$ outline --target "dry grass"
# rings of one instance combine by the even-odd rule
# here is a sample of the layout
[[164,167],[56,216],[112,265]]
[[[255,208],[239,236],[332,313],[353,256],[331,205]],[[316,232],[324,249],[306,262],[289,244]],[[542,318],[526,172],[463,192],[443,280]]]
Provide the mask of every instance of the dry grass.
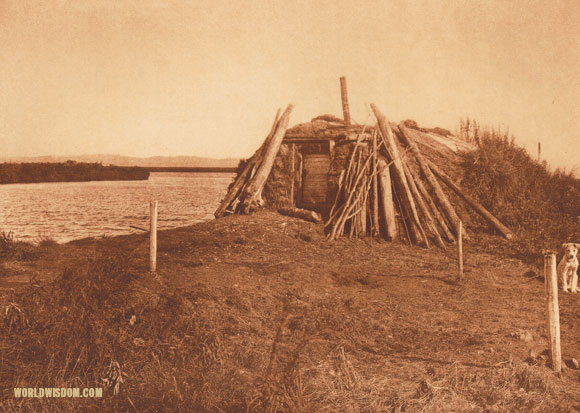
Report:
[[[568,369],[561,378],[554,375],[540,356],[528,361],[529,349],[545,350],[543,284],[525,274],[539,270],[504,256],[511,244],[498,238],[475,233],[465,247],[467,282],[456,283],[455,251],[427,250],[371,240],[326,242],[321,226],[264,211],[250,216],[232,216],[204,224],[159,233],[158,276],[148,273],[146,235],[79,241],[64,246],[41,240],[38,246],[26,245],[34,253],[21,255],[13,236],[4,235],[2,265],[36,276],[21,288],[0,290],[0,408],[9,411],[186,411],[327,412],[570,411],[580,404],[578,371]],[[11,389],[18,387],[104,387],[104,399],[15,399]],[[580,358],[579,301],[567,294],[560,299],[564,358]],[[515,332],[528,331],[532,342],[522,341]],[[497,256],[482,251],[497,251]]]

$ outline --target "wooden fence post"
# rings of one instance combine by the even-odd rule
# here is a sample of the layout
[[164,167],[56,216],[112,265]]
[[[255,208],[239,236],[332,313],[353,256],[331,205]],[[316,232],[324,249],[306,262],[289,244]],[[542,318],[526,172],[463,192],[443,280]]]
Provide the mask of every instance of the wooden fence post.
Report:
[[150,272],[156,272],[157,254],[157,222],[158,200],[151,200],[150,203],[150,266]]
[[291,159],[290,172],[291,178],[290,199],[290,203],[293,208],[295,204],[294,198],[295,198],[294,194],[295,190],[295,161],[296,147],[294,143],[292,143],[291,146]]
[[459,280],[463,280],[464,275],[463,270],[463,247],[462,243],[463,237],[463,232],[462,221],[459,221],[457,233],[458,257],[458,262]]
[[556,255],[550,251],[544,251],[544,275],[547,301],[548,335],[552,367],[555,372],[561,372],[561,357],[560,334],[559,311],[556,260]]

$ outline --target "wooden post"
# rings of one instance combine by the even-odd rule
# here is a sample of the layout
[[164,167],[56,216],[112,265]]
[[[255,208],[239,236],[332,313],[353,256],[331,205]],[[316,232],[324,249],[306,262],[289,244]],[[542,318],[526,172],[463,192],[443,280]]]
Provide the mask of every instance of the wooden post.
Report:
[[541,144],[542,143],[538,142],[538,162],[540,161],[541,155]]
[[459,223],[457,233],[458,258],[458,260],[459,280],[463,280],[464,275],[463,270],[463,242],[462,244],[463,236],[463,230],[462,221],[459,221]]
[[379,173],[379,181],[381,193],[381,200],[384,220],[385,222],[385,238],[390,241],[394,240],[397,236],[397,229],[393,198],[392,187],[389,168],[388,164],[380,157],[378,163]]
[[547,302],[548,330],[548,336],[550,348],[552,367],[555,372],[561,372],[561,357],[560,334],[559,312],[556,263],[556,255],[550,251],[544,251],[544,273]]
[[346,128],[350,127],[351,123],[349,107],[347,88],[346,79],[345,77],[340,77],[341,93],[341,99],[345,126]]
[[290,202],[292,207],[294,206],[295,202],[294,202],[295,180],[295,151],[296,153],[295,145],[293,142],[291,145],[291,160],[290,171],[291,179],[290,198]]
[[157,252],[157,222],[158,200],[151,200],[150,203],[150,272],[156,272]]
[[379,211],[378,188],[378,150],[377,137],[376,133],[373,133],[373,143],[372,166],[372,208],[371,206],[372,213],[371,217],[372,229],[372,237],[379,235]]
[[361,232],[360,231],[359,237],[364,236],[366,235],[367,227],[367,215],[368,199],[369,198],[365,197],[364,198],[361,202],[361,209],[359,213],[360,224],[360,228]]

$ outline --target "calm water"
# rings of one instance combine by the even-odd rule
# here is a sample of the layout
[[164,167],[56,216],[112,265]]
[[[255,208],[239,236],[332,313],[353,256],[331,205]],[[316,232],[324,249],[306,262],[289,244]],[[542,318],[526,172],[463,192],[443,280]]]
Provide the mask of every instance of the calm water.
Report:
[[156,198],[159,202],[158,211],[158,229],[164,229],[188,225],[213,218],[213,213],[224,195],[234,174],[224,173],[152,173],[148,181],[119,181],[95,182],[22,184],[0,185],[0,231],[12,231],[17,239],[34,241],[41,237],[50,237],[59,242],[66,242],[77,238],[108,236],[126,234],[140,231],[130,228],[130,225],[148,229],[149,215],[149,201]]

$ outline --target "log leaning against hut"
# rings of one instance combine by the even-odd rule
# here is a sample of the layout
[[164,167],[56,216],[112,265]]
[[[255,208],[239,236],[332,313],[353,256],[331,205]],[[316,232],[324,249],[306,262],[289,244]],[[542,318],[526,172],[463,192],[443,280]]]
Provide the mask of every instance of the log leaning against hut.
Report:
[[293,108],[291,103],[286,109],[280,118],[278,118],[279,112],[278,110],[275,120],[271,130],[261,146],[247,163],[243,170],[236,179],[214,214],[216,218],[222,217],[228,212],[233,213],[237,212],[247,214],[253,209],[263,206],[263,202],[261,196],[263,188],[270,173],[275,158],[279,150],[287,128],[290,114]]

